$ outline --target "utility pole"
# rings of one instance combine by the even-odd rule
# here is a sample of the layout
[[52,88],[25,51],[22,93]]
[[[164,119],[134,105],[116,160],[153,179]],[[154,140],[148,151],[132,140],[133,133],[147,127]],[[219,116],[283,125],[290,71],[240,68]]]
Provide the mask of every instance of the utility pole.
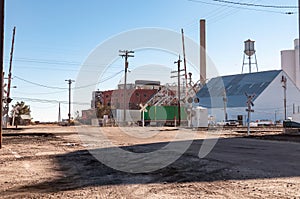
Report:
[[224,115],[225,121],[228,121],[227,106],[227,99],[226,92],[224,89],[223,95],[224,109]]
[[183,52],[183,58],[184,66],[185,84],[185,85],[186,90],[188,85],[187,80],[187,66],[186,59],[185,44],[184,35],[184,31],[185,30],[181,29],[182,37]]
[[122,114],[124,114],[123,119],[124,119],[123,121],[125,125],[126,122],[126,101],[127,91],[126,93],[127,87],[127,75],[129,63],[128,61],[128,57],[134,57],[134,55],[130,55],[134,53],[134,51],[123,50],[119,50],[119,56],[123,57],[121,58],[125,57],[125,68],[124,85],[123,99],[124,103],[123,101],[124,104],[123,109],[124,113]]
[[68,80],[64,80],[68,82],[69,86],[69,107],[68,120],[69,126],[71,123],[71,84],[76,81],[70,79]]
[[255,96],[255,94],[249,95],[246,93],[245,94],[247,98],[247,107],[249,107],[245,110],[248,112],[247,130],[247,134],[249,137],[250,133],[250,128],[251,116],[251,112],[255,112],[254,111],[252,108],[252,106],[254,106],[253,100]]
[[176,70],[178,71],[173,71],[170,73],[177,73],[177,76],[171,76],[171,78],[177,77],[178,79],[178,126],[180,126],[181,122],[181,105],[180,107],[181,100],[180,85],[180,77],[182,76],[186,76],[184,75],[180,75],[180,72],[184,71],[184,69],[181,70],[180,68],[180,64],[182,61],[180,58],[180,54],[179,57],[178,61],[175,61],[174,64],[177,64],[178,69]]
[[2,104],[3,98],[3,89],[4,89],[2,85],[3,85],[3,78],[4,80],[3,71],[3,65],[4,47],[4,6],[5,2],[4,0],[0,0],[0,15],[1,19],[0,28],[0,35],[1,33],[0,40],[0,62],[1,60],[0,67],[0,81],[2,84],[0,88],[0,125],[0,148],[2,148],[2,134],[3,116],[3,102]]
[[11,100],[10,97],[11,80],[12,78],[12,65],[14,49],[15,35],[16,31],[16,27],[14,27],[13,31],[12,42],[10,56],[9,69],[8,78],[7,93],[6,102],[5,111],[7,112],[6,115],[6,119],[4,125],[5,128],[7,128],[7,124],[9,119],[9,104]]
[[286,96],[287,98],[286,94],[287,86],[287,80],[286,76],[282,75],[282,81],[281,79],[282,86],[284,89],[284,120],[288,119],[287,118],[287,101]]
[[58,123],[61,122],[61,108],[60,103],[59,101],[59,105],[58,116]]

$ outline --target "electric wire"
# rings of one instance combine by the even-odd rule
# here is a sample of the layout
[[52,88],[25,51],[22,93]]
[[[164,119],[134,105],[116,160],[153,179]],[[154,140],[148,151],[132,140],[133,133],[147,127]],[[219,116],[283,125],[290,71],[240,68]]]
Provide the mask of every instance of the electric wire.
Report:
[[222,3],[238,5],[244,6],[257,7],[269,8],[284,9],[297,9],[298,7],[299,6],[283,5],[271,5],[261,4],[247,3],[237,2],[225,0],[211,0],[213,1]]
[[[19,97],[15,97],[14,95],[13,99],[20,100],[28,101],[32,102],[45,103],[54,103],[69,104],[69,102],[67,101],[54,100],[48,99],[31,98]],[[71,104],[82,105],[90,105],[90,103],[78,102],[74,101],[72,102],[71,103]]]
[[[14,62],[27,63],[43,64],[48,65],[66,66],[77,66],[86,67],[86,66],[91,67],[95,67],[96,68],[101,67],[105,67],[107,66],[102,64],[102,65],[98,63],[94,63],[90,64],[89,65],[80,63],[81,62],[62,60],[58,60],[52,59],[54,60],[44,59],[36,59],[20,57],[16,57],[15,59],[14,57]],[[39,69],[43,69],[68,70],[72,70],[79,71],[75,69],[63,69],[59,67],[51,68],[44,68],[46,67],[41,68],[40,65],[34,66],[27,66],[28,67],[35,67]],[[113,65],[109,67],[123,67],[123,65]],[[9,59],[10,58],[6,58],[5,62],[8,63]],[[22,65],[22,68],[26,66]],[[90,71],[93,72],[95,71]]]
[[[228,8],[227,11],[223,12],[224,13],[219,13],[216,15],[209,18],[208,19],[210,25],[215,23],[226,18],[227,17],[235,14],[241,11],[242,10],[240,10],[237,8]],[[256,0],[252,1],[249,1],[252,3],[258,1]]]
[[65,91],[50,92],[45,93],[47,92],[39,93],[31,93],[16,91],[13,92],[17,94],[28,95],[50,95],[54,94],[65,93]]
[[[205,18],[209,23],[211,25],[222,20],[227,17],[241,11],[240,8],[242,9],[258,11],[265,12],[277,13],[284,14],[294,14],[298,12],[282,12],[266,10],[258,9],[254,9],[244,8],[239,6],[227,5],[216,3],[211,3],[199,0],[187,0],[193,2],[206,4],[210,5],[219,6],[214,10],[209,13],[210,14],[204,15],[200,18]],[[188,30],[191,29],[193,29],[187,32],[192,33],[198,31],[198,20],[194,20],[194,23],[190,23],[184,26],[183,27]],[[245,3],[249,4],[253,4],[257,2],[259,0],[256,0],[247,2]]]
[[[65,87],[60,87],[44,85],[39,83],[33,82],[17,76],[14,76],[14,78],[15,78],[22,81],[36,86],[43,87],[49,89],[50,89],[67,90],[68,88],[67,87],[63,88]],[[122,70],[108,77],[106,77],[95,83],[94,83],[87,85],[77,87],[73,87],[72,90],[79,89],[87,88],[88,87],[95,86],[106,81],[107,81],[123,72],[125,70]]]
[[49,86],[41,84],[27,80],[17,76],[14,76],[14,78],[30,84],[35,85],[37,86],[46,88],[51,89],[52,89],[67,90],[68,88],[57,87],[53,86]]
[[217,3],[213,3],[200,0],[188,0],[188,1],[196,3],[200,3],[204,4],[220,6],[220,5],[226,7],[237,8],[247,10],[257,11],[261,12],[265,12],[281,14],[290,15],[298,13],[296,12],[289,11],[287,12],[279,11],[263,9],[259,9],[247,7],[239,5],[229,5]]

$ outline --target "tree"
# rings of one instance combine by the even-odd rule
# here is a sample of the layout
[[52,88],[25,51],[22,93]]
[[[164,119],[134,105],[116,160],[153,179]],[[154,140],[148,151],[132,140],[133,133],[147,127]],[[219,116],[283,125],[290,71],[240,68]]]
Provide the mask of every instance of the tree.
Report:
[[29,106],[24,103],[26,102],[20,101],[22,102],[17,102],[16,104],[12,106],[14,108],[11,111],[11,117],[13,118],[15,119],[13,119],[16,126],[20,124],[21,124],[21,115],[26,115],[30,116],[31,111]]
[[96,112],[97,118],[103,118],[104,115],[110,115],[111,111],[111,107],[106,105],[102,105],[101,103],[97,103]]

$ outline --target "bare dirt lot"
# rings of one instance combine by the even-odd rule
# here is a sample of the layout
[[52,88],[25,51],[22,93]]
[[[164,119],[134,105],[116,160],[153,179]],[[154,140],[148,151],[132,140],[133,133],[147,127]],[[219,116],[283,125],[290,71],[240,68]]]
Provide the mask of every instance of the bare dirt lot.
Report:
[[[206,131],[196,131],[191,129],[153,128],[102,128],[102,132],[115,146],[109,148],[97,132],[99,128],[91,127],[76,128],[76,127],[39,126],[36,127],[28,127],[22,130],[6,130],[3,140],[3,147],[0,151],[0,198],[300,198],[300,147],[299,136],[290,136],[282,135],[279,129],[270,129],[260,130],[247,138],[245,133],[236,133],[231,130],[216,130],[208,137]],[[147,160],[146,155],[136,160],[126,156],[122,157],[111,155],[105,159],[117,163],[125,168],[129,165],[133,165],[131,173],[114,169],[101,162],[94,154],[105,154],[118,148],[138,154],[149,153],[163,149],[169,142],[176,142],[180,146],[190,143],[188,148],[177,160],[162,168],[150,172],[138,173],[133,173],[141,168],[150,169],[157,165],[158,160]],[[202,158],[198,156],[207,139],[216,140],[216,144],[208,155]],[[177,154],[179,150],[175,149],[166,153],[162,153],[160,159],[165,160],[172,154]],[[145,160],[148,164],[139,164]],[[190,134],[194,134],[191,141]]]

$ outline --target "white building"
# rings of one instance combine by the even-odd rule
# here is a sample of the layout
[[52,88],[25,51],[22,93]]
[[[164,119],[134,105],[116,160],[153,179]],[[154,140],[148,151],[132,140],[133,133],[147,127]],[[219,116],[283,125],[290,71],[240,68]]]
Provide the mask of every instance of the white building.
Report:
[[296,39],[294,41],[294,49],[289,50],[285,50],[281,51],[281,66],[283,71],[285,71],[285,72],[296,85],[299,89],[300,87],[300,74],[299,55],[299,41],[300,40]]
[[[282,86],[282,76],[287,77],[287,117],[291,116],[295,113],[300,112],[300,90],[296,87],[295,82],[284,70],[273,70],[271,71],[260,72],[254,73],[233,75],[214,78],[209,81],[197,94],[197,96],[200,100],[199,105],[208,108],[208,114],[216,118],[216,122],[225,120],[225,115],[224,106],[225,108],[229,119],[233,119],[243,121],[244,125],[247,120],[247,114],[246,110],[247,106],[246,102],[247,100],[245,93],[252,95],[252,94],[256,94],[253,100],[255,113],[251,113],[251,121],[261,120],[263,119],[275,121],[282,120],[284,119],[284,90]],[[225,90],[227,100],[224,100],[224,92]]]

